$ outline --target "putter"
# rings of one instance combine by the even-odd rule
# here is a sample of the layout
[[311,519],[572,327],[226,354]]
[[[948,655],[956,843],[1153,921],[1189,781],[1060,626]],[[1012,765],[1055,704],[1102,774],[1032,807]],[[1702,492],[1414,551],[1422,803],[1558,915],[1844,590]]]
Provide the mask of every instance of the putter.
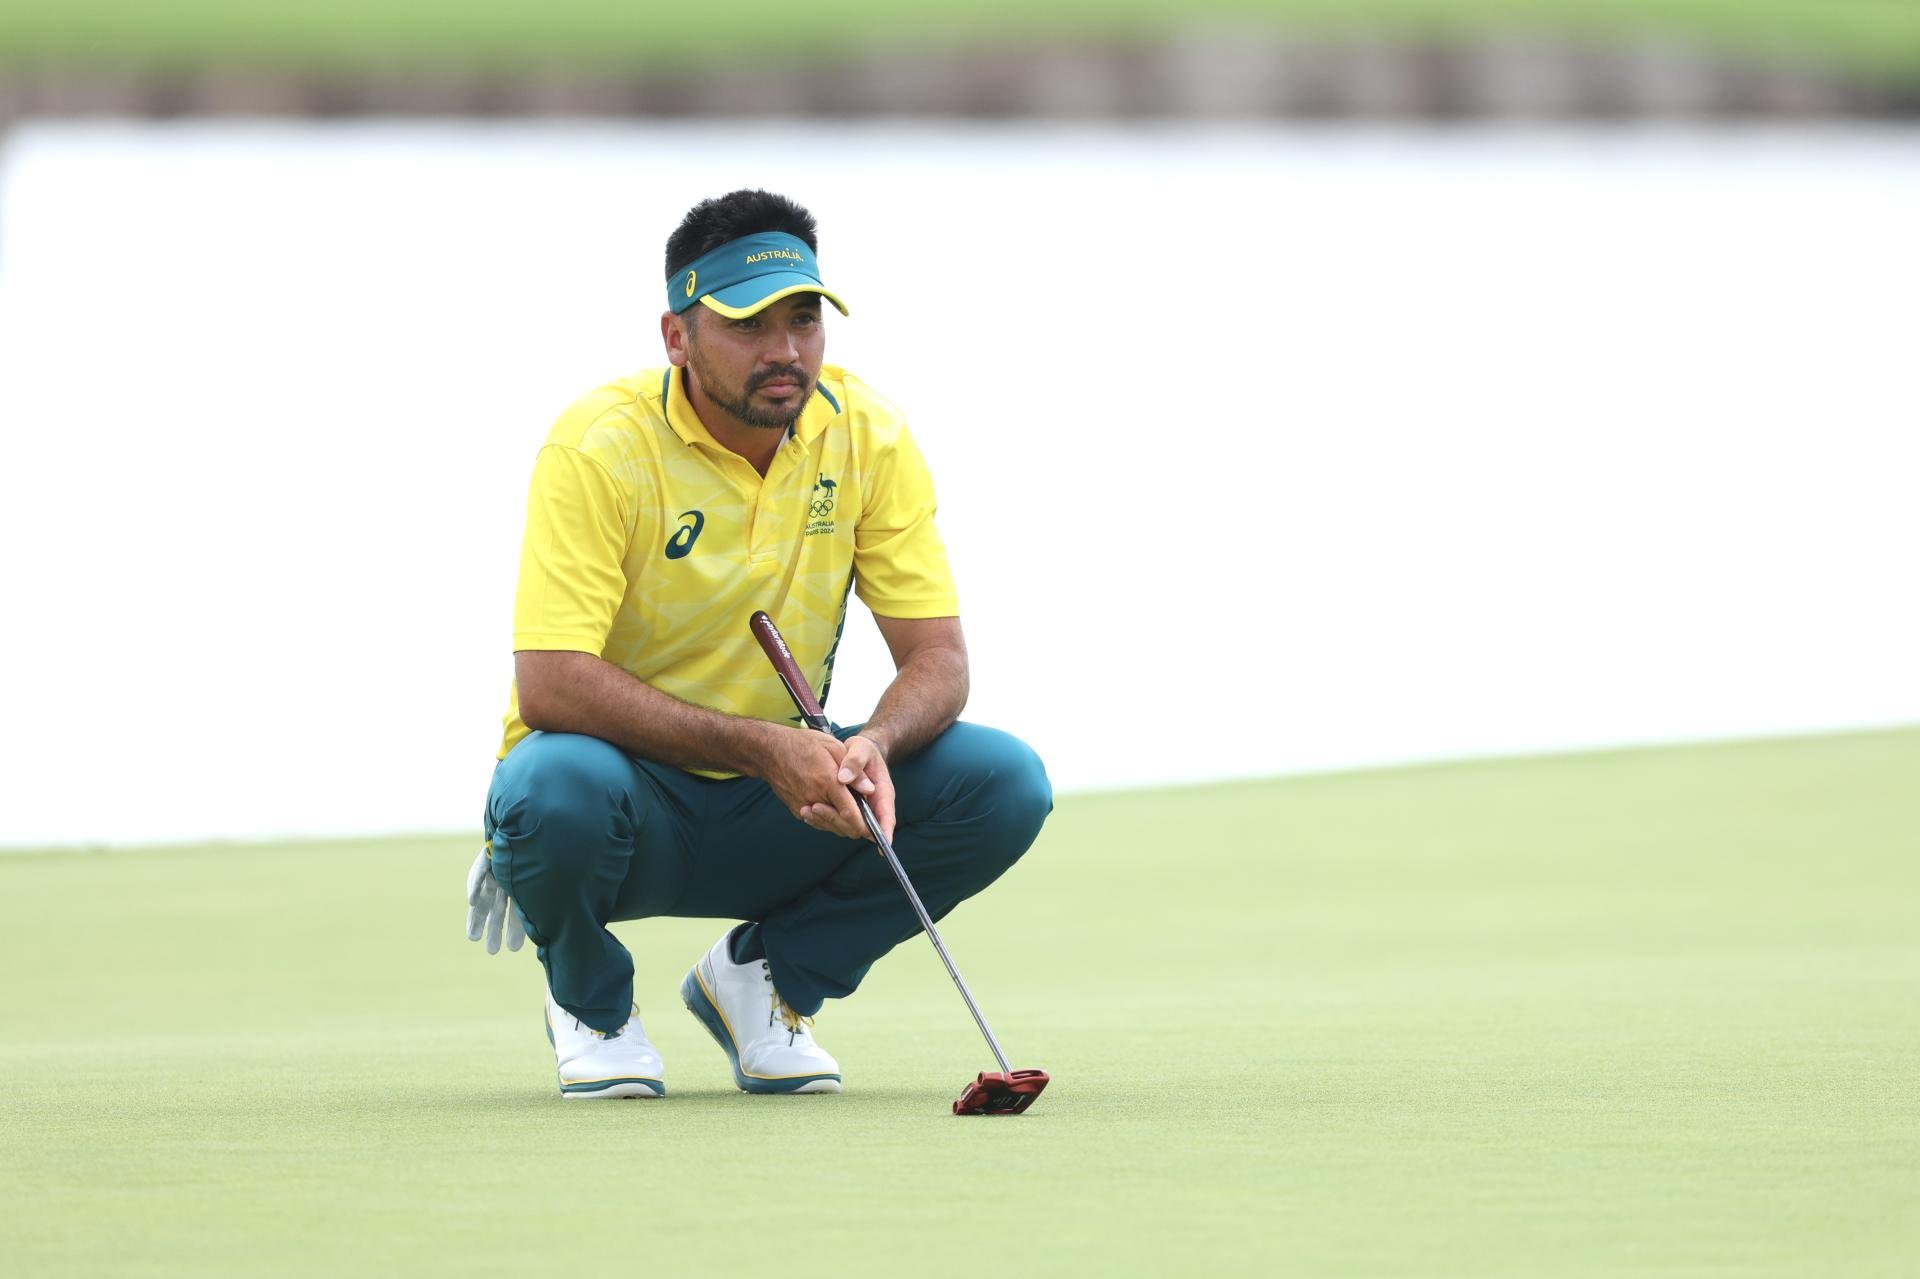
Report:
[[[930,916],[865,798],[848,788],[872,837],[895,875],[1001,1068],[999,1072],[982,1072],[968,1083],[952,1108],[955,1115],[1014,1115],[1028,1108],[1050,1081],[1043,1069],[1013,1070],[943,943]],[[749,626],[789,693],[807,727],[831,735],[830,723],[772,619],[763,611],[753,613]]]

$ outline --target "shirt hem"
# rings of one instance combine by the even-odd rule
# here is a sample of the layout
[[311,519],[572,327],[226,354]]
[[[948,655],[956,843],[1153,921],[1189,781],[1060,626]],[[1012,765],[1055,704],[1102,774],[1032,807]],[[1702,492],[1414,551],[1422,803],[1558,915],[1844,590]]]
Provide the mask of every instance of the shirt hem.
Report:
[[605,642],[603,638],[572,634],[545,632],[515,632],[513,638],[514,651],[578,651],[600,656]]
[[940,617],[959,616],[958,598],[952,596],[929,599],[891,600],[872,598],[862,592],[859,597],[869,610],[876,615],[904,620],[920,620]]

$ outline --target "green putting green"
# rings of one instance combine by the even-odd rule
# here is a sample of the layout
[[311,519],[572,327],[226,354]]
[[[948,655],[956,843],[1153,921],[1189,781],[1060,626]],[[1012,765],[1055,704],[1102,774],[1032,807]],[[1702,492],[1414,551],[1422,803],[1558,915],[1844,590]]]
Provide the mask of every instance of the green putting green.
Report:
[[1065,799],[1029,860],[948,922],[949,943],[1018,1065],[1048,1068],[1055,1083],[1022,1119],[954,1119],[948,1100],[989,1059],[928,945],[910,942],[817,1026],[848,1077],[841,1097],[745,1097],[674,990],[721,925],[698,920],[626,924],[644,1016],[667,1062],[669,1097],[655,1102],[562,1102],[555,1093],[532,953],[491,957],[463,939],[463,880],[474,837],[0,856],[0,1256],[13,1274],[1322,1275],[1907,1275],[1920,1251],[1920,928],[1920,729],[1466,764]]

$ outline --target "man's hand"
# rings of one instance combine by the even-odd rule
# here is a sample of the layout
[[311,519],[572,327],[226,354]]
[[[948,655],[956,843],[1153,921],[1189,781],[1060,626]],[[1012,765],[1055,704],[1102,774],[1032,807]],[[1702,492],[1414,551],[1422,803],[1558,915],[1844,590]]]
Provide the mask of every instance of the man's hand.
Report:
[[879,750],[873,743],[857,736],[843,743],[826,734],[810,730],[787,730],[776,736],[761,775],[796,818],[817,829],[830,831],[848,838],[863,839],[871,838],[848,789],[850,784],[869,800],[885,833],[892,838],[894,790]]
[[[837,779],[865,798],[885,836],[891,842],[895,824],[895,792],[881,747],[873,740],[861,735],[856,735],[847,739]],[[870,838],[862,821],[861,836]]]
[[468,915],[467,920],[467,938],[479,942],[484,934],[487,953],[494,954],[500,949],[503,931],[509,951],[518,951],[524,942],[525,934],[518,912],[491,872],[490,851],[484,846],[469,873],[467,884]]

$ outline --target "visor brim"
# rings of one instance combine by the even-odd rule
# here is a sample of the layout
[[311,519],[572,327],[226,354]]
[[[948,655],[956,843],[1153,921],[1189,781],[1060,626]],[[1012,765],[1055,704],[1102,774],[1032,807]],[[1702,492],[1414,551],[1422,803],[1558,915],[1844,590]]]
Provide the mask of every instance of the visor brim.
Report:
[[825,298],[844,316],[849,314],[847,306],[817,280],[797,272],[779,272],[722,288],[701,297],[700,301],[710,309],[730,319],[748,318],[775,302],[798,293],[813,293]]

